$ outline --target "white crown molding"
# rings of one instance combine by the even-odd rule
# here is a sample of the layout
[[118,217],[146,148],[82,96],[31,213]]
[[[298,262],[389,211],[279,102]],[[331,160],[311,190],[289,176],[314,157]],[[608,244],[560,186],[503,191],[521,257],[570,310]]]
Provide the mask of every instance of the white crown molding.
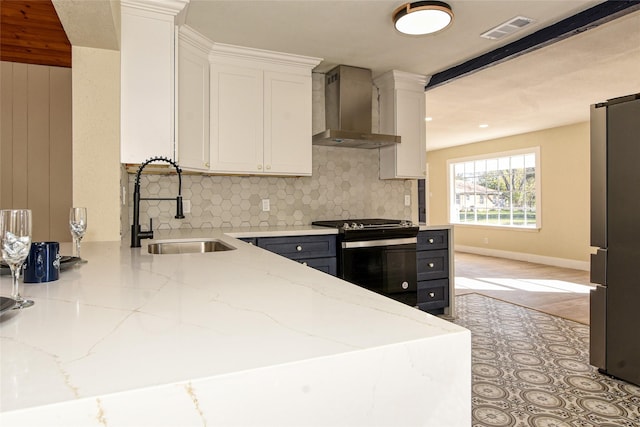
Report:
[[222,59],[233,59],[254,61],[259,60],[268,63],[279,65],[296,66],[306,69],[311,69],[318,65],[323,59],[312,57],[265,50],[218,43],[214,43],[209,54],[209,58],[211,62]]
[[388,88],[410,90],[420,91],[423,92],[428,78],[424,75],[417,74],[396,70],[391,70],[375,78],[374,81],[375,85],[381,88]]
[[153,13],[158,13],[175,17],[179,13],[187,6],[190,0],[121,0],[121,6]]
[[211,40],[207,38],[200,33],[188,26],[184,25],[179,27],[178,31],[178,35],[179,39],[187,43],[197,49],[203,52],[205,56],[209,54],[214,44]]

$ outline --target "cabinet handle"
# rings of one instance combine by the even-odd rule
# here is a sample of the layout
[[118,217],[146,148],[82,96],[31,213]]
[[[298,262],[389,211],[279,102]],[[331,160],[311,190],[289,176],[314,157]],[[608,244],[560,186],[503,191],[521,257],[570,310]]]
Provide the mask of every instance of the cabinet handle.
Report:
[[428,240],[429,244],[433,244],[434,243],[434,239],[433,238],[429,238]]
[[401,286],[402,286],[402,289],[406,289],[404,290],[408,289],[409,285],[408,282],[404,281],[406,282],[403,282]]
[[266,167],[267,170],[270,170],[271,168],[270,164],[269,166],[268,164]]
[[302,251],[303,247],[301,245],[297,245],[296,248],[296,249],[298,252]]
[[208,162],[206,162],[205,165],[205,167],[209,168],[210,167],[210,163]]
[[258,170],[262,170],[262,165],[258,164],[257,167]]
[[435,264],[434,263],[430,263],[428,264],[429,268],[434,268]]
[[435,297],[435,293],[433,292],[429,292],[429,296],[430,298],[434,298]]

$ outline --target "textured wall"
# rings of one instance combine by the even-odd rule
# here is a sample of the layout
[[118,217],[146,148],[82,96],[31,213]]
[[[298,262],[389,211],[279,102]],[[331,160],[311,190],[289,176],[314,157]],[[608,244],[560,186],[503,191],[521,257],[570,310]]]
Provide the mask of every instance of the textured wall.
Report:
[[[411,219],[412,209],[404,206],[404,194],[411,194],[411,180],[378,180],[378,150],[349,149],[326,147],[313,147],[313,177],[259,177],[183,175],[183,198],[191,201],[191,213],[183,220],[175,220],[175,201],[141,201],[141,224],[146,225],[150,215],[154,221],[154,229],[183,228],[197,228],[280,225],[305,225],[319,219],[378,217]],[[141,197],[174,197],[177,193],[177,177],[164,175],[143,175],[141,179]],[[135,175],[129,175],[128,200],[132,197]],[[261,211],[261,199],[270,199],[270,212]],[[132,208],[129,212],[129,225],[132,220]]]
[[111,241],[120,239],[120,144],[120,51],[74,46],[72,50],[73,144],[73,205],[88,207],[88,228],[84,239],[94,241]]

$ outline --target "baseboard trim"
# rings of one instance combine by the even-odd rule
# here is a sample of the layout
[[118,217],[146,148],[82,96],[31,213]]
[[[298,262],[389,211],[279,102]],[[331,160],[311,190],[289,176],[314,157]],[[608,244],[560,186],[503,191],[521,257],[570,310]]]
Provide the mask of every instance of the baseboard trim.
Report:
[[565,268],[587,271],[591,270],[589,261],[580,261],[532,254],[509,251],[469,246],[461,245],[455,245],[454,248],[455,251],[502,258],[517,260]]

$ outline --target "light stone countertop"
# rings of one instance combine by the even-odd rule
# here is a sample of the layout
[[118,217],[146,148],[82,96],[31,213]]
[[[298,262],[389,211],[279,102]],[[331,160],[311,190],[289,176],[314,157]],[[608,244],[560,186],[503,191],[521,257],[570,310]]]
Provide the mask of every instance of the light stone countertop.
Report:
[[[405,381],[407,391],[397,390],[398,399],[415,400],[410,395],[422,389],[465,408],[470,396],[470,335],[466,329],[236,239],[216,229],[156,233],[156,239],[202,237],[219,239],[237,248],[231,251],[201,254],[149,255],[145,247],[151,241],[143,239],[142,248],[129,248],[127,238],[120,242],[83,242],[82,253],[87,262],[62,271],[59,280],[42,284],[21,284],[22,294],[36,301],[33,307],[0,316],[0,425],[68,425],[77,421],[84,425],[171,424],[169,414],[180,414],[179,425],[191,425],[216,419],[222,423],[246,419],[251,413],[239,414],[231,404],[228,414],[223,408],[231,401],[251,399],[268,404],[270,398],[302,399],[306,394],[273,385],[299,381],[312,371],[321,378],[342,378],[349,383],[338,387],[344,390],[373,381],[378,385],[384,382],[377,366],[359,380],[349,379],[349,372],[356,372],[383,349],[399,357],[418,350],[441,361],[441,365],[413,388],[402,375],[417,379],[425,377],[410,370],[433,370],[411,361],[388,367],[389,381]],[[354,424],[393,415],[369,410],[367,419],[356,411]],[[319,423],[349,419],[337,409],[315,420]],[[330,409],[321,392],[313,399],[300,404],[308,412],[318,402]],[[289,232],[309,234],[310,229],[326,235],[326,227],[287,228]],[[9,296],[11,289],[10,276],[1,276],[0,293]],[[267,372],[278,372],[276,382],[254,382]],[[326,371],[328,364],[344,359],[353,364]],[[179,393],[167,401],[174,405],[169,413],[162,405],[167,393]],[[406,416],[425,417],[422,409],[414,414],[399,406]],[[234,236],[257,236],[249,230],[234,231]],[[62,243],[61,254],[70,254],[72,244]],[[236,390],[227,383],[233,380],[245,386]],[[289,424],[274,414],[274,425]],[[148,406],[155,417],[140,412]],[[220,392],[228,399],[221,405]],[[300,418],[288,418],[292,426]],[[308,368],[293,374],[306,363]],[[409,370],[400,374],[393,369]]]

